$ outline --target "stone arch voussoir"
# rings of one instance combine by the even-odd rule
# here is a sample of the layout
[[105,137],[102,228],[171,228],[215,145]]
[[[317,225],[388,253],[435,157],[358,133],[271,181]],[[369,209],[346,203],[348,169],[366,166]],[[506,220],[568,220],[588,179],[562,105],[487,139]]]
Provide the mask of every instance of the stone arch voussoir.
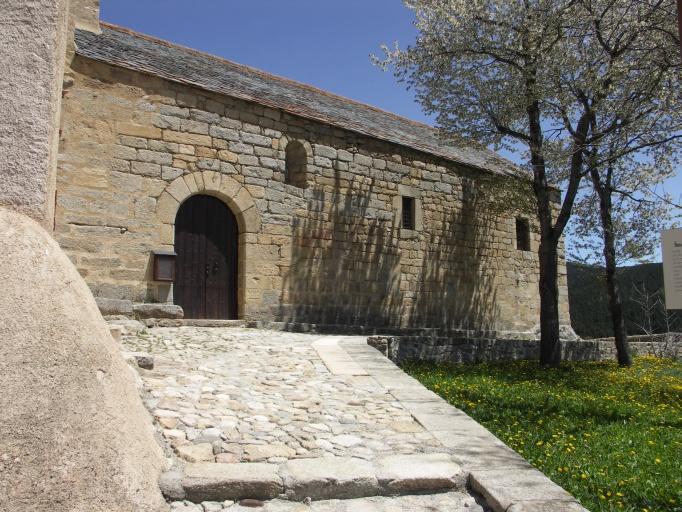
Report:
[[[194,195],[203,194],[215,196],[225,202],[232,211],[236,217],[240,233],[259,233],[261,225],[260,216],[252,196],[246,188],[240,183],[230,176],[212,171],[201,171],[188,174],[177,178],[169,184],[158,198],[156,210],[158,219],[162,225],[174,226],[178,209],[185,200]],[[167,229],[168,236],[172,237],[172,229]],[[164,240],[164,243],[173,244],[173,240]]]

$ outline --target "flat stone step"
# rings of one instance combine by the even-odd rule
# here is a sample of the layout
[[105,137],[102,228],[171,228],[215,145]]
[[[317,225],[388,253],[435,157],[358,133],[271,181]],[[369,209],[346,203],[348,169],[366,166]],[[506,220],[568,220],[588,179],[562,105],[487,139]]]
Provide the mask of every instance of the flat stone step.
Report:
[[184,326],[199,327],[211,327],[234,328],[240,328],[247,327],[247,322],[244,320],[229,320],[207,319],[182,319],[180,323]]
[[184,474],[181,481],[187,499],[193,502],[233,500],[247,498],[262,500],[277,498],[284,490],[281,478],[278,474],[278,466],[265,463],[243,463],[231,464],[209,463],[195,463],[186,465]]
[[393,496],[429,492],[440,492],[465,489],[467,476],[448,453],[398,455],[385,457],[372,461],[349,457],[331,457],[304,459],[293,459],[279,465],[263,463],[190,463],[185,466],[184,474],[174,476],[176,484],[162,486],[167,497],[173,499],[185,499],[195,503],[206,501],[240,500],[247,498],[266,500],[284,496],[291,501],[346,499],[363,498],[373,496]]
[[461,492],[445,492],[447,493],[412,495],[389,497],[378,496],[343,500],[329,500],[313,501],[307,504],[278,499],[267,501],[260,508],[249,508],[230,501],[222,502],[205,502],[204,506],[188,502],[171,502],[171,512],[203,512],[207,510],[218,512],[232,512],[252,510],[266,512],[408,512],[425,511],[472,512],[484,512],[484,508],[471,495]]

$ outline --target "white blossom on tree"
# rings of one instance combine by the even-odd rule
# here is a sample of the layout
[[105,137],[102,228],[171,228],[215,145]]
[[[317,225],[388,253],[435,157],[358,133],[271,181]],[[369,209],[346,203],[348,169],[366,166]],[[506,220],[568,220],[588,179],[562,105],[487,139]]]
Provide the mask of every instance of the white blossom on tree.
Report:
[[[415,90],[417,98],[448,138],[522,153],[530,165],[540,228],[540,265],[541,339],[540,362],[544,365],[557,365],[560,360],[558,298],[558,248],[587,168],[586,161],[593,146],[603,144],[616,133],[627,133],[645,145],[647,123],[641,121],[661,106],[649,104],[642,93],[665,86],[677,92],[679,64],[670,61],[670,45],[679,43],[675,33],[675,0],[405,0],[405,5],[414,11],[419,35],[413,46],[385,48],[386,58],[378,63],[394,70],[397,78]],[[562,204],[554,204],[552,183],[563,184],[564,191]],[[677,94],[666,94],[670,106],[680,106]],[[661,72],[653,72],[648,62],[661,64]]]

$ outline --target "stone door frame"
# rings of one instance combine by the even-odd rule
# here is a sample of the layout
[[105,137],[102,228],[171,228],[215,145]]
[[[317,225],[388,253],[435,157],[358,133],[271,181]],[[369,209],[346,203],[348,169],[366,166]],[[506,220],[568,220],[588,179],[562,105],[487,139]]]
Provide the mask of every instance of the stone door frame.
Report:
[[214,196],[224,202],[236,217],[239,230],[237,292],[238,318],[244,319],[248,310],[248,295],[246,291],[246,279],[249,262],[254,261],[256,247],[254,235],[259,233],[261,228],[260,214],[250,193],[243,185],[231,176],[212,171],[198,171],[178,177],[169,184],[157,199],[156,212],[161,232],[161,248],[170,250],[174,248],[175,221],[180,205],[190,197],[201,194]]

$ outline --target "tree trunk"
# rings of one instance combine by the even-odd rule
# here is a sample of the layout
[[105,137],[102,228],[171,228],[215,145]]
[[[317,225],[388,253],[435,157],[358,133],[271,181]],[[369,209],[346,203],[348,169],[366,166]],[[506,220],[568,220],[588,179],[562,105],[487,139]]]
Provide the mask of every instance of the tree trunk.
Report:
[[539,282],[540,304],[540,325],[541,329],[540,348],[540,366],[545,367],[559,367],[561,360],[561,351],[559,323],[558,282],[558,253],[557,244],[551,235],[541,234],[541,239],[539,251],[540,277]]
[[593,169],[591,175],[594,186],[599,196],[600,202],[600,215],[603,233],[605,268],[608,301],[614,333],[618,362],[620,366],[632,366],[632,358],[630,353],[623,311],[623,306],[616,277],[617,266],[616,261],[615,236],[613,228],[611,190],[599,181],[599,174]]
[[[552,215],[551,196],[552,192],[549,186],[546,173],[546,167],[542,149],[543,141],[539,102],[531,101],[528,107],[529,132],[530,136],[529,145],[531,163],[533,170],[533,188],[537,203],[538,220],[540,225],[540,246],[538,251],[540,271],[539,287],[540,301],[540,367],[558,367],[561,361],[560,338],[559,324],[557,255],[558,239],[555,235]],[[534,75],[527,83],[527,91],[534,91],[535,84]]]
[[[559,322],[558,285],[558,241],[555,236],[552,216],[551,191],[546,183],[539,183],[535,181],[534,188],[538,210],[538,218],[540,226],[539,268],[540,320],[540,367],[559,367],[561,360],[561,352]],[[545,165],[541,157],[537,159],[540,164]]]

